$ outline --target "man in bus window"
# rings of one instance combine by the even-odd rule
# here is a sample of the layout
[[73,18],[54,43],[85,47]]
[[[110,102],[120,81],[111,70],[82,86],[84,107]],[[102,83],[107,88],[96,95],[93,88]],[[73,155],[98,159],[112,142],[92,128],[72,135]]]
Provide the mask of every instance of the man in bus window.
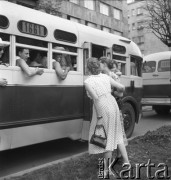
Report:
[[[5,44],[5,41],[4,43],[0,37],[0,61],[4,52],[4,48],[9,45]],[[0,86],[6,86],[7,84],[7,80],[4,78],[0,78]]]
[[44,71],[43,69],[39,69],[38,67],[34,69],[29,68],[29,67],[26,62],[27,62],[27,61],[29,57],[29,49],[27,48],[19,48],[18,51],[18,55],[16,59],[16,65],[20,67],[25,74],[30,77],[36,75],[41,75],[45,72]]
[[[67,77],[68,72],[73,69],[72,66],[70,57],[67,55],[62,54],[58,53],[54,53],[56,54],[53,54],[53,59],[54,59],[52,63],[53,63],[53,67],[55,70],[58,77],[63,80]],[[64,51],[66,50],[62,47],[55,47],[54,49]]]

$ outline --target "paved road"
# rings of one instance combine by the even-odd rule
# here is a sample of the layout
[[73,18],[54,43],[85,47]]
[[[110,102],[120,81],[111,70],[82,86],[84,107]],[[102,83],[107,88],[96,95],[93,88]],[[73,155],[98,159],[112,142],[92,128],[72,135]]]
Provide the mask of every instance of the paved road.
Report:
[[135,128],[131,138],[133,138],[137,136],[145,134],[148,131],[152,131],[157,129],[162,126],[167,125],[171,125],[171,113],[167,115],[159,115],[154,112],[156,111],[153,111],[150,107],[148,108],[144,111],[143,112],[142,117],[139,123],[135,125]]
[[[73,141],[72,141],[68,139],[63,139],[51,142],[36,145],[17,149],[3,152],[0,153],[0,177],[2,177],[28,169],[53,161],[63,158],[65,158],[88,150],[88,146],[87,142]],[[138,125],[135,125],[135,129],[132,137],[135,137],[139,135],[143,135],[145,133],[150,130],[154,130],[164,125],[171,125],[171,112],[169,115],[165,116],[161,116],[157,115],[153,110],[147,109],[143,114],[142,118]]]

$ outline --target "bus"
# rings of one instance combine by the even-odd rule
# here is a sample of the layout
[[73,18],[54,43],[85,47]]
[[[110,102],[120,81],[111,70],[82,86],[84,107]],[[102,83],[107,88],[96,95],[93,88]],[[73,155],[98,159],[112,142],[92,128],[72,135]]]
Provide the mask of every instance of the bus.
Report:
[[[124,123],[127,137],[130,137],[134,129],[135,122],[137,123],[141,116],[142,79],[141,73],[142,63],[142,55],[137,45],[129,39],[93,28],[42,12],[5,1],[0,1],[0,38],[10,45],[5,51],[0,64],[0,75],[8,80],[8,85],[0,89],[0,151],[34,144],[62,138],[70,138],[74,140],[88,140],[88,136],[92,113],[92,103],[87,96],[84,86],[84,81],[88,76],[86,69],[86,60],[90,57],[96,57],[107,56],[118,61],[122,73],[121,82],[126,86],[126,91],[122,100],[123,104]],[[31,51],[39,51],[45,53],[47,57],[47,67],[43,68],[45,72],[40,76],[29,77],[24,74],[20,67],[16,66],[16,57],[18,49],[22,47],[30,49],[30,58],[27,65],[32,59]],[[73,70],[69,72],[65,80],[62,80],[58,78],[52,66],[53,55],[56,53],[64,54],[70,56],[72,62]],[[61,49],[55,47],[63,47],[65,51]],[[29,68],[34,70],[34,66]]]
[[142,105],[145,106],[151,106],[155,110],[157,114],[167,114],[170,112],[171,106],[171,52],[169,51],[164,51],[166,52],[161,52],[150,54],[144,57],[143,70],[143,92]]

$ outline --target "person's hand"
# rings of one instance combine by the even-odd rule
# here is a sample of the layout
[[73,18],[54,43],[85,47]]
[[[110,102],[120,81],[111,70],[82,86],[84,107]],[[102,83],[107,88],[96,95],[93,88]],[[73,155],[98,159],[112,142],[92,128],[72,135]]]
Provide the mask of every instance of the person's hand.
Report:
[[4,78],[0,78],[0,86],[6,86],[7,84],[7,80]]
[[43,71],[45,70],[37,68],[36,70],[36,74],[41,75],[45,72]]

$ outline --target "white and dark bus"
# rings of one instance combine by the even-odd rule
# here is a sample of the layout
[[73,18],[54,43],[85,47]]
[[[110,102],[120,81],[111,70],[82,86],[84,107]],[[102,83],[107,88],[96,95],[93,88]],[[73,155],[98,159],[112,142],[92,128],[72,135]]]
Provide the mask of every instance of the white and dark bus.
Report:
[[[2,40],[9,44],[5,51],[0,63],[0,76],[7,79],[9,85],[0,88],[0,151],[24,146],[67,137],[74,139],[78,139],[87,140],[92,110],[92,104],[86,94],[84,87],[84,81],[87,76],[86,71],[86,59],[89,57],[96,57],[107,56],[118,61],[122,72],[121,82],[126,86],[126,91],[122,99],[123,103],[124,123],[127,136],[130,137],[133,131],[135,123],[138,123],[141,113],[142,81],[141,73],[142,59],[141,53],[136,44],[129,39],[83,25],[61,18],[5,1],[0,1],[0,36]],[[20,67],[16,66],[16,57],[18,49],[22,47],[30,49],[30,57],[28,66],[32,59],[32,51],[39,51],[44,53],[47,57],[47,68],[43,67],[44,73],[40,76],[29,77],[24,74]],[[55,53],[65,54],[70,56],[74,69],[69,72],[65,80],[60,80],[52,67],[52,60]],[[65,51],[55,49],[56,46],[65,48]],[[29,67],[34,70],[35,67]]]
[[165,52],[161,52],[150,54],[148,55],[143,58],[144,63],[143,64],[143,92],[142,105],[145,106],[152,106],[153,109],[159,114],[167,114],[170,112],[171,106],[171,51],[163,51]]

